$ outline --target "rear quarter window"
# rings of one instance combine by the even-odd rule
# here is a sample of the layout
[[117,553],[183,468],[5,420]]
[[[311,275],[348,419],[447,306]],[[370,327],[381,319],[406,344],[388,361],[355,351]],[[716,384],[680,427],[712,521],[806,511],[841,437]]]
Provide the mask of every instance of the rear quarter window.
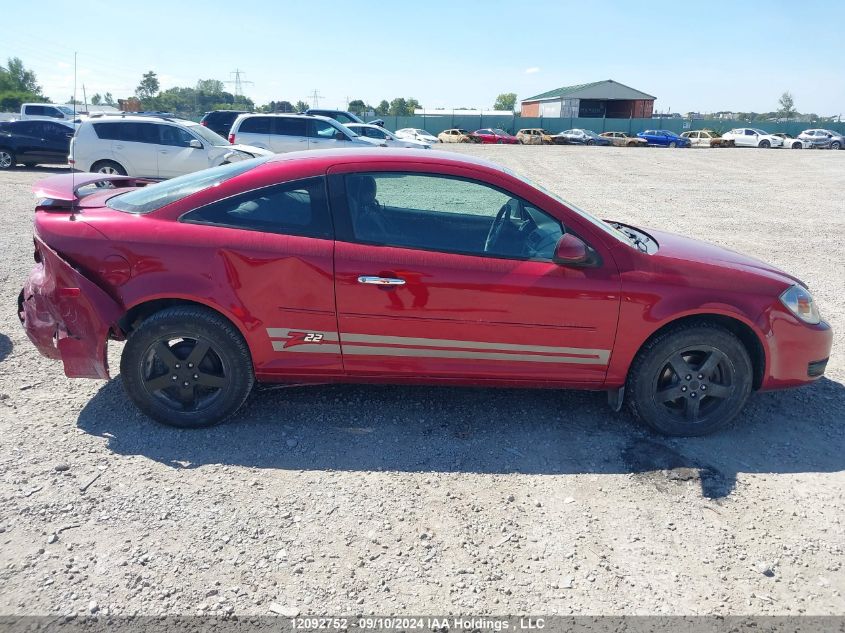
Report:
[[334,235],[327,200],[325,182],[321,176],[276,185],[244,193],[210,204],[187,213],[179,219],[183,222],[211,225],[281,234],[320,238],[330,238]]
[[272,134],[272,121],[271,117],[249,117],[242,121],[238,129],[238,133]]

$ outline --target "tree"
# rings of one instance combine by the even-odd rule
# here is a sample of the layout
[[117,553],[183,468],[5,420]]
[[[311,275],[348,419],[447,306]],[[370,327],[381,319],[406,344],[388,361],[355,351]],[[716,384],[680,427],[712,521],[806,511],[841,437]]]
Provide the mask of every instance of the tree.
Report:
[[390,104],[386,100],[382,100],[379,104],[375,109],[375,114],[382,116],[388,115],[390,108]]
[[407,116],[407,101],[403,98],[399,97],[393,99],[390,103],[389,110],[388,114],[392,116]]
[[414,98],[408,98],[406,105],[407,115],[409,116],[414,115],[416,109],[421,109],[421,104]]
[[798,113],[795,107],[794,100],[790,92],[786,91],[781,96],[779,100],[780,108],[776,114],[780,117],[788,120],[796,116]]
[[267,104],[261,106],[260,111],[268,113],[291,113],[295,112],[294,106],[289,101],[284,100],[280,101],[271,101]]
[[516,93],[503,93],[498,95],[493,106],[493,110],[508,111],[513,112],[515,109],[517,96]]
[[91,105],[101,105],[102,101],[102,96],[98,93],[96,93],[92,96],[91,101]]
[[110,92],[106,92],[103,97],[104,104],[110,106],[115,107],[116,103],[114,98]]
[[304,112],[310,108],[309,104],[301,100],[299,100],[295,105],[295,107],[296,111],[300,113]]
[[216,95],[223,93],[225,90],[225,86],[222,81],[214,79],[202,79],[197,81],[196,90],[207,94]]
[[348,107],[349,111],[357,114],[361,114],[366,112],[370,110],[371,108],[365,104],[363,100],[357,99],[349,102]]
[[154,71],[149,71],[142,76],[142,79],[135,91],[136,96],[143,101],[153,99],[160,90],[160,84],[156,74]]
[[28,92],[41,97],[41,88],[38,84],[34,72],[26,70],[20,58],[15,57],[13,58],[8,58],[6,67],[0,67],[0,90],[4,90],[24,92]]

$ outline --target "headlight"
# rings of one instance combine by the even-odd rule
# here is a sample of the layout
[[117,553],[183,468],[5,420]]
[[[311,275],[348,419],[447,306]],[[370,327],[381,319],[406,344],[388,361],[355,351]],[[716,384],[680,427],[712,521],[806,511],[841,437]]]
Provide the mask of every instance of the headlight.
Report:
[[813,298],[807,290],[800,286],[796,286],[789,287],[780,297],[781,303],[786,307],[797,317],[804,322],[810,324],[818,324],[821,320],[820,314]]

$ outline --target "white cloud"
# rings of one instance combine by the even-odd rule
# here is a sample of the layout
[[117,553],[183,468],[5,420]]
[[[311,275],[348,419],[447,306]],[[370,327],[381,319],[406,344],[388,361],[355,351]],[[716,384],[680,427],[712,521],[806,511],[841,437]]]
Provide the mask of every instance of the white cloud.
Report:
[[525,70],[525,74],[532,74],[540,72],[541,69],[538,67],[530,67]]

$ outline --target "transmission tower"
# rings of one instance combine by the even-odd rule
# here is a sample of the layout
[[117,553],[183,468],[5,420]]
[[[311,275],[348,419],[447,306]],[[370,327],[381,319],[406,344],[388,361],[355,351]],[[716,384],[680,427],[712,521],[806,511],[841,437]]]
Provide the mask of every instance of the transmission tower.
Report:
[[311,101],[311,105],[314,109],[319,107],[319,99],[322,98],[317,89],[314,89],[313,93],[308,96]]
[[242,75],[246,75],[245,71],[235,70],[230,73],[235,79],[223,82],[229,84],[234,84],[234,95],[236,99],[243,96],[243,85],[248,84],[254,85],[254,82],[242,79]]

